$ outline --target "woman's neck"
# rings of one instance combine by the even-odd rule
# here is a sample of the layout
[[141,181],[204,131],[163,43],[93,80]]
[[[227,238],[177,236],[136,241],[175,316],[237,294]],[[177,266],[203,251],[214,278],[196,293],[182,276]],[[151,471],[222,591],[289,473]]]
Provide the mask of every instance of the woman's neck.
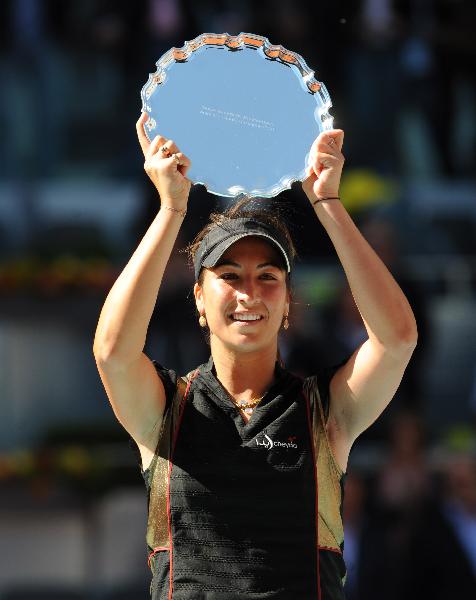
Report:
[[263,396],[274,381],[275,364],[277,357],[277,348],[273,347],[255,352],[236,353],[227,349],[218,348],[212,343],[211,350],[217,378],[229,393],[237,400],[246,400]]

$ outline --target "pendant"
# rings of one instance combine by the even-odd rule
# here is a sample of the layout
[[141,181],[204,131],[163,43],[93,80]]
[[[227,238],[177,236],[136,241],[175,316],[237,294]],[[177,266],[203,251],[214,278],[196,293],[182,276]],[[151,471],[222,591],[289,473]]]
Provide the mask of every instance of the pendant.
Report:
[[253,412],[253,408],[249,407],[247,408],[245,408],[244,411],[247,415],[251,415]]

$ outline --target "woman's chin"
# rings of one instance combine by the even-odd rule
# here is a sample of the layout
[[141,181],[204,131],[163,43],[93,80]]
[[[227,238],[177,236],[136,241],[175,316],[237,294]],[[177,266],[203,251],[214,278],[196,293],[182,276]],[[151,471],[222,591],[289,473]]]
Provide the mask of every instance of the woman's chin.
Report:
[[[234,332],[234,334],[221,337],[215,335],[214,337],[219,346],[225,347],[228,351],[232,351],[238,353],[244,353],[264,351],[269,350],[271,346],[276,347],[277,345],[277,338],[270,339],[259,334],[255,330],[254,332],[249,329],[244,328],[240,328],[240,331]],[[214,344],[216,350],[217,348],[217,344]]]

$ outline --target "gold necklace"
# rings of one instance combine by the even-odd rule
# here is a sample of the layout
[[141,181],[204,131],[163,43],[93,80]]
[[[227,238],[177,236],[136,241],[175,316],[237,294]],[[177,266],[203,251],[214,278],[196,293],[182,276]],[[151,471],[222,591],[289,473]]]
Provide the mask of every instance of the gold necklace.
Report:
[[265,394],[258,398],[252,398],[251,400],[247,401],[236,401],[233,399],[234,402],[237,407],[245,412],[245,414],[251,415],[254,409],[264,397],[266,393]]

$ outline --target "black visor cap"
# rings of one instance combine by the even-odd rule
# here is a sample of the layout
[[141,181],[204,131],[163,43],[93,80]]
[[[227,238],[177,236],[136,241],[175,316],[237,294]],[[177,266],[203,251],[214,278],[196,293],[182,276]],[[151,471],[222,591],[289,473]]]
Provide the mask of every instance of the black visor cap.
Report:
[[285,236],[271,225],[252,218],[232,218],[221,224],[214,226],[202,240],[195,254],[194,261],[194,265],[195,277],[197,281],[203,267],[209,268],[215,266],[223,254],[232,244],[245,237],[250,236],[262,237],[272,245],[273,245],[282,259],[286,271],[289,273],[291,269],[290,255],[291,255],[288,242]]

